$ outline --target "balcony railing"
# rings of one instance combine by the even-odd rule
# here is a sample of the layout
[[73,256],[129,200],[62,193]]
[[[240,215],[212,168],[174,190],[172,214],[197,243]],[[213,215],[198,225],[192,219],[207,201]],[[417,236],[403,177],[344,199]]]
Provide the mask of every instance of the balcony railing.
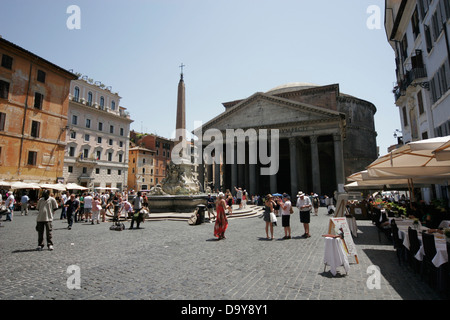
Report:
[[425,67],[421,67],[423,68],[413,68],[406,73],[405,78],[405,82],[406,87],[410,86],[414,81],[419,79],[426,78],[427,76],[427,72]]
[[76,158],[76,161],[80,164],[91,166],[95,166],[99,160],[98,158],[93,155],[89,157],[84,157],[82,154]]
[[427,72],[425,67],[420,68],[413,68],[406,72],[403,80],[399,81],[395,87],[394,87],[393,91],[395,98],[395,102],[402,96],[406,95],[407,88],[410,86],[415,86],[419,85],[427,89],[428,89],[428,81],[419,81],[427,78]]
[[79,103],[83,105],[97,109],[97,110],[107,112],[113,114],[122,118],[125,118],[130,119],[130,113],[121,109],[117,110],[111,110],[110,108],[103,105],[103,106],[97,103],[90,102],[83,98],[75,97],[77,96],[71,96],[71,101]]

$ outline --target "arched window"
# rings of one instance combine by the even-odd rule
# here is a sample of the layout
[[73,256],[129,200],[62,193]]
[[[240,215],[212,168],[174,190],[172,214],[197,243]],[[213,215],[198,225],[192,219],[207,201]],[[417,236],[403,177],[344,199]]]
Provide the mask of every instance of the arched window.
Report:
[[80,91],[79,87],[75,87],[74,92],[74,101],[78,102],[79,100]]
[[115,110],[116,107],[115,102],[116,101],[112,101],[111,104],[111,110]]
[[100,109],[104,110],[102,109],[104,109],[104,105],[105,101],[103,96],[101,96],[100,99]]
[[89,106],[93,105],[92,104],[93,96],[92,92],[89,92],[88,95],[88,101],[87,101]]

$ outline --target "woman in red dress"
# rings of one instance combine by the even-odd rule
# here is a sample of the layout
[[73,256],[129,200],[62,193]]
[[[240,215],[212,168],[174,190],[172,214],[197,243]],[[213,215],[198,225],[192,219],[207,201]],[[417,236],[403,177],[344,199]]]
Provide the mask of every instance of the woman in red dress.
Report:
[[218,196],[218,199],[216,203],[216,219],[214,229],[214,236],[218,237],[218,240],[225,239],[225,232],[228,226],[228,221],[225,212],[227,206],[225,201],[224,199],[224,195],[221,191]]

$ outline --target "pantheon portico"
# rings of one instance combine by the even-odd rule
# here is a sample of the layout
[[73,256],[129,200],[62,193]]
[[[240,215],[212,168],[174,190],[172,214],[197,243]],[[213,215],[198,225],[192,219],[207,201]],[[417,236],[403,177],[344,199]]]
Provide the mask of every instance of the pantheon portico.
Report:
[[[200,164],[198,170],[200,184],[206,187],[207,185],[219,190],[234,190],[234,186],[245,188],[250,195],[283,192],[295,194],[300,190],[330,196],[339,186],[345,184],[345,177],[362,169],[377,158],[376,135],[374,123],[375,106],[369,102],[340,93],[338,84],[323,86],[300,83],[296,83],[278,87],[264,93],[258,92],[245,99],[224,103],[225,111],[193,131],[198,136],[212,129],[222,133],[224,139],[229,129],[246,133],[251,131],[256,133],[259,149],[263,131],[268,132],[270,141],[270,134],[278,133],[278,171],[271,175],[261,174],[261,169],[269,167],[258,156],[256,162],[252,160],[250,142],[252,138],[246,138],[245,151],[237,146],[238,142],[213,150],[221,154],[214,154],[216,161]],[[210,141],[203,140],[202,151],[207,151]],[[268,150],[275,147],[267,143]]]

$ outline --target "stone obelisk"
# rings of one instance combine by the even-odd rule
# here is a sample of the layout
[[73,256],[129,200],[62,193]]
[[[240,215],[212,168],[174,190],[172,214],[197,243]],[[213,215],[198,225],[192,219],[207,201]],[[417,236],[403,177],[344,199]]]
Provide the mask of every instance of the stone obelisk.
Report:
[[[175,154],[172,149],[172,160],[168,166],[166,172],[166,176],[162,183],[162,187],[165,192],[172,195],[189,195],[198,194],[200,191],[200,185],[199,183],[193,174],[193,165],[190,158],[190,152],[186,152],[190,146],[186,139],[186,125],[185,114],[186,110],[185,99],[185,86],[183,76],[183,69],[184,65],[182,63],[181,68],[181,75],[178,87],[177,112],[176,123],[176,133],[174,149],[181,144],[182,148],[180,154]],[[175,153],[178,153],[179,148],[178,147]],[[174,162],[174,157],[177,158]]]
[[[176,129],[181,131],[182,136],[181,138],[183,143],[186,139],[186,134],[185,132],[186,128],[185,111],[186,113],[185,96],[185,86],[183,76],[183,69],[184,65],[182,63],[180,67],[181,68],[181,72],[180,79],[178,86],[177,112],[176,119]],[[179,132],[177,130],[177,135]]]

